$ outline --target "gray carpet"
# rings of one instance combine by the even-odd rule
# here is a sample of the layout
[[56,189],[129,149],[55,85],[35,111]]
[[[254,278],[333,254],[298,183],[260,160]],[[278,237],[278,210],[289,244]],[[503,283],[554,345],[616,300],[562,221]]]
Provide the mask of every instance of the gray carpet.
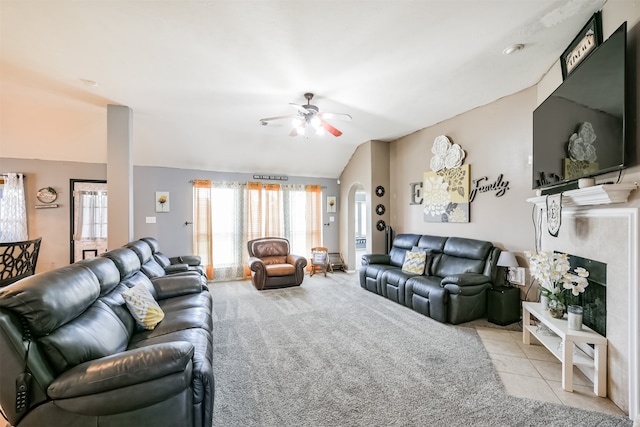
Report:
[[475,328],[468,325],[454,326],[439,323],[391,301],[360,288],[356,273],[336,273],[305,278],[302,286],[276,290],[258,291],[247,281],[210,284],[214,299],[214,368],[215,382],[214,427],[247,426],[612,426],[632,426],[631,420],[507,395]]

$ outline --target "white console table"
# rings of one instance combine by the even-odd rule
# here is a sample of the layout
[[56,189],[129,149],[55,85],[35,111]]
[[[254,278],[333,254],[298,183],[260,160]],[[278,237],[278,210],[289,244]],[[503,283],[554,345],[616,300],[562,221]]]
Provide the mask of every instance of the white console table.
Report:
[[[594,369],[593,376],[594,392],[597,396],[606,397],[607,393],[607,339],[584,325],[580,331],[568,329],[567,320],[554,318],[550,315],[548,310],[544,310],[541,303],[523,302],[523,343],[528,345],[532,334],[556,357],[562,362],[562,386],[564,390],[573,392],[573,365],[580,365]],[[546,335],[537,331],[537,327],[531,324],[531,315],[535,316],[539,321],[556,335]],[[579,348],[575,347],[576,354],[574,356],[574,343],[583,343],[595,345],[593,359]]]

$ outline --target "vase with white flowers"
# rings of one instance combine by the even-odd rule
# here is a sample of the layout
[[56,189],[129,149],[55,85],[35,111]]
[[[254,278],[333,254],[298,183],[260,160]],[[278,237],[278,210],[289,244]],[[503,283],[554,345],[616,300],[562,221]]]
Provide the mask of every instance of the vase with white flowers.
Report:
[[546,296],[549,300],[549,311],[552,316],[561,319],[564,315],[566,307],[566,303],[572,301],[583,292],[588,285],[588,280],[589,272],[585,269],[581,267],[574,268],[574,272],[570,272],[571,266],[567,254],[548,251],[536,253],[528,250],[525,254],[529,260],[529,267],[532,278],[538,281],[542,295]]

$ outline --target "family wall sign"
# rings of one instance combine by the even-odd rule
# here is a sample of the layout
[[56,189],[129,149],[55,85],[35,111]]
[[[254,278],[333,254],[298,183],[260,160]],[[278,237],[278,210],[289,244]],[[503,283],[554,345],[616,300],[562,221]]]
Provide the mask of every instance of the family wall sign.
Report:
[[[489,177],[485,176],[471,181],[472,183],[469,196],[469,202],[473,201],[478,193],[494,192],[495,197],[502,197],[509,189],[509,181],[505,180],[502,172],[493,182],[489,182]],[[409,184],[410,188],[410,205],[423,205],[423,182],[413,182]]]

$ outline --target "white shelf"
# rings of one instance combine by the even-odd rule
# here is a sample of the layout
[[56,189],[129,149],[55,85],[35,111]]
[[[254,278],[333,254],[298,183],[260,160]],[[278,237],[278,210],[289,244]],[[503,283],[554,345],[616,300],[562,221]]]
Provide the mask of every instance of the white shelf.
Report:
[[[554,318],[550,315],[549,311],[544,309],[541,303],[523,302],[523,344],[530,344],[531,335],[538,339],[552,354],[562,362],[562,387],[568,391],[573,391],[573,366],[578,365],[589,370],[593,369],[594,393],[599,396],[606,397],[607,359],[607,339],[584,325],[582,330],[577,331],[568,328],[567,320]],[[531,315],[535,316],[539,322],[546,326],[554,335],[540,333],[531,321]],[[594,344],[594,357],[592,358],[575,345],[575,343]]]
[[[565,191],[562,195],[562,207],[589,206],[607,204],[626,203],[631,192],[638,188],[634,182],[630,184],[604,184],[580,189]],[[546,196],[539,196],[527,199],[528,202],[536,204],[539,208],[546,209]]]
[[[558,360],[562,361],[562,352],[560,347],[562,340],[558,335],[545,335],[537,332],[537,327],[532,325],[527,326],[527,327],[532,335],[534,335]],[[593,367],[594,362],[592,358],[585,353],[579,348],[574,346],[573,361],[573,365],[581,365],[589,367]]]

